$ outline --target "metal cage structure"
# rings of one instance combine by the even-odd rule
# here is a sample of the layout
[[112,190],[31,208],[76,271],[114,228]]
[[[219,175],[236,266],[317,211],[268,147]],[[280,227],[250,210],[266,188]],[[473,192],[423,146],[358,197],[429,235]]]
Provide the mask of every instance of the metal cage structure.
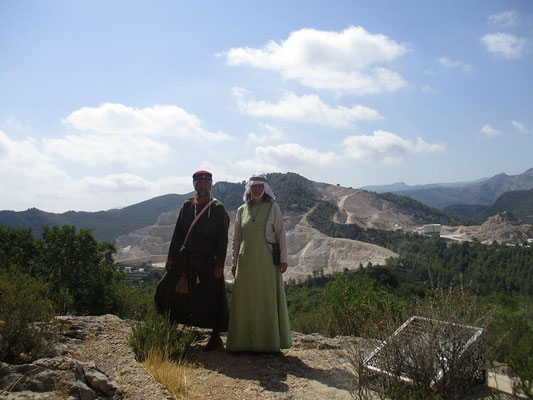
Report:
[[413,316],[404,323],[364,360],[364,366],[375,387],[383,387],[385,381],[401,381],[408,385],[424,383],[431,387],[438,387],[442,385],[454,385],[460,382],[467,382],[473,385],[486,383],[486,335],[485,330],[481,328],[417,316]]

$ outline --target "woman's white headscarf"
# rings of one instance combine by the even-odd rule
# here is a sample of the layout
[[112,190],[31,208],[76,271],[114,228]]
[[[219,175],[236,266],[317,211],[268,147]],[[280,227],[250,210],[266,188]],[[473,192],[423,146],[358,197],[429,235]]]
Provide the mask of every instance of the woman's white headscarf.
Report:
[[252,200],[251,187],[253,185],[260,184],[264,185],[264,193],[266,194],[274,200],[276,198],[267,182],[267,177],[263,174],[253,174],[249,179],[245,187],[245,191],[243,197],[244,202],[248,203]]

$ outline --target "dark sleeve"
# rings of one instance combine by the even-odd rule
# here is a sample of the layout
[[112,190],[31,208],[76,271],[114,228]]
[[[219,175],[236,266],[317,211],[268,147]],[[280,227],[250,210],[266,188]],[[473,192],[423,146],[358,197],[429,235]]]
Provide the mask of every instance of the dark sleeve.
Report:
[[217,248],[216,253],[217,265],[223,265],[225,261],[227,249],[228,241],[229,217],[223,205],[221,203],[217,205]]
[[184,228],[184,211],[187,205],[188,204],[184,204],[180,212],[177,220],[172,238],[169,249],[168,256],[172,258],[176,256],[182,246],[186,234],[186,230]]

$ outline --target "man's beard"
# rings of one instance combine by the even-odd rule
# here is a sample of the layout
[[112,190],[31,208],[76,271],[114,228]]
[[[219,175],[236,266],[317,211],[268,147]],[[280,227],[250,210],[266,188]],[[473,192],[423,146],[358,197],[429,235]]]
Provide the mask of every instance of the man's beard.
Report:
[[198,190],[196,191],[197,195],[197,197],[201,198],[210,197],[211,193],[210,190],[204,189],[206,190]]

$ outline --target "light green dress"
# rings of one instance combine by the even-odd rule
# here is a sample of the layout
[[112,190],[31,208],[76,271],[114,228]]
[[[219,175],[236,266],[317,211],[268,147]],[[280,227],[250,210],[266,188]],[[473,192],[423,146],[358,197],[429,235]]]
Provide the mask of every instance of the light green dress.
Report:
[[231,302],[227,346],[228,351],[244,351],[277,352],[282,348],[289,348],[291,344],[291,334],[283,280],[278,266],[274,266],[273,262],[272,253],[266,242],[265,235],[266,223],[272,207],[272,202],[266,202],[259,205],[248,204],[243,207],[241,218],[241,241]]

